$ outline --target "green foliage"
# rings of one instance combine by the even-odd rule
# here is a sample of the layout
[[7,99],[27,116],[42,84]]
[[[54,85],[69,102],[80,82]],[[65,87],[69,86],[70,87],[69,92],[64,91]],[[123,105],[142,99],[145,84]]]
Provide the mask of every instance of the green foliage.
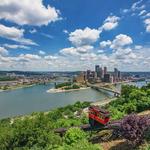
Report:
[[72,88],[75,89],[79,89],[81,87],[75,84],[73,84]]
[[59,150],[102,150],[102,147],[101,149],[100,145],[90,143],[86,140],[82,140],[80,141],[76,142],[78,143],[74,143],[71,145],[64,144],[64,145],[56,149]]
[[72,143],[77,143],[78,141],[83,140],[85,139],[87,135],[86,136],[85,132],[78,128],[70,128],[66,133],[64,137],[65,143],[69,145],[74,144]]
[[125,116],[125,113],[121,111],[120,111],[116,108],[110,106],[109,109],[109,110],[111,113],[111,119],[113,120],[117,120]]
[[79,89],[81,87],[77,85],[77,84],[69,82],[63,82],[65,83],[61,83],[56,85],[55,86],[56,89],[61,88],[65,89],[66,90],[75,89]]
[[[33,113],[29,116],[20,118],[14,118],[13,121],[10,119],[4,119],[0,121],[0,150],[14,149],[15,150],[40,150],[42,149],[51,150],[101,150],[101,148],[97,145],[92,144],[88,142],[88,134],[87,134],[78,128],[70,128],[67,132],[63,138],[53,132],[55,128],[66,127],[78,126],[82,124],[88,124],[88,119],[83,113],[82,115],[82,110],[90,105],[90,102],[77,102],[73,105],[70,105],[63,107],[58,108],[46,113]],[[140,112],[144,110],[150,110],[150,85],[145,86],[140,89],[136,87],[127,85],[122,87],[122,95],[116,100],[111,102],[104,107],[111,112],[111,119],[113,120],[120,119],[129,114],[133,112]],[[146,138],[149,142],[149,133]]]
[[11,81],[16,80],[16,78],[7,76],[0,76],[0,81]]
[[67,86],[71,86],[73,84],[70,82],[65,82],[63,83],[57,84],[55,87],[56,89],[61,88]]
[[[24,117],[18,118],[14,118],[13,124],[12,122],[11,124],[12,120],[8,118],[9,119],[4,119],[0,121],[0,150],[14,149],[15,150],[39,150],[43,149],[48,150],[54,150],[62,147],[62,148],[66,149],[67,148],[63,145],[67,145],[70,149],[71,148],[75,147],[75,145],[70,146],[63,142],[63,138],[53,132],[55,128],[66,127],[77,126],[87,122],[88,120],[86,116],[82,115],[79,117],[77,117],[75,112],[80,112],[82,108],[88,107],[91,104],[88,102],[77,102],[73,105],[70,105],[53,110],[48,113],[32,113],[32,115]],[[81,135],[78,136],[82,136],[83,131],[81,131]],[[89,144],[90,145],[92,146],[92,144]],[[86,136],[85,139],[86,141]],[[88,145],[88,141],[87,144]]]
[[141,88],[141,89],[131,85],[124,85],[122,86],[121,97],[116,100],[109,103],[106,107],[106,109],[109,109],[112,115],[112,119],[119,119],[128,114],[135,112],[142,112],[142,111],[150,109],[150,85],[145,86]]
[[146,150],[150,150],[150,145],[148,145],[143,149]]

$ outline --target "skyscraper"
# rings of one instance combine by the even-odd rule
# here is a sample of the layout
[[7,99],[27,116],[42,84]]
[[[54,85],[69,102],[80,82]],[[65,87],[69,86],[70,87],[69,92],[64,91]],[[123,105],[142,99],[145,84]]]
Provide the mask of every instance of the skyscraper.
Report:
[[118,77],[118,69],[116,68],[114,68],[114,76],[117,77]]
[[104,67],[104,75],[107,74],[107,67]]
[[115,82],[120,80],[121,78],[121,72],[116,68],[114,68],[114,80]]
[[95,70],[96,76],[97,78],[101,78],[100,66],[99,65],[95,65]]
[[111,75],[109,74],[104,74],[104,82],[108,82],[107,83],[111,82]]
[[95,65],[95,72],[98,72],[100,70],[100,66],[99,65]]

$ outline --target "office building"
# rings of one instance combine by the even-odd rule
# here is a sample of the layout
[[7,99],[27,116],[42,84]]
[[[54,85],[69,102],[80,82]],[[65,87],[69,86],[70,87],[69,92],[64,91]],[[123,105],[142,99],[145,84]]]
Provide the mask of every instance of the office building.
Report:
[[104,75],[107,74],[107,67],[104,67]]
[[111,82],[111,75],[107,73],[108,74],[104,74],[104,82],[108,82],[107,83]]

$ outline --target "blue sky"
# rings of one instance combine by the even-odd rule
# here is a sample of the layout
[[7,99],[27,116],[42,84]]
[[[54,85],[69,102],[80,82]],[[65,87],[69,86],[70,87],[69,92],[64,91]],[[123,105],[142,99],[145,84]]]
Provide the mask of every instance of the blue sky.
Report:
[[88,0],[84,1],[78,0],[32,0],[22,0],[21,2],[17,0],[1,0],[0,7],[0,70],[6,70],[51,71],[71,71],[91,69],[97,64],[104,66],[108,66],[108,70],[113,70],[114,67],[118,67],[121,71],[150,71],[150,0],[128,0],[124,1],[116,0]]

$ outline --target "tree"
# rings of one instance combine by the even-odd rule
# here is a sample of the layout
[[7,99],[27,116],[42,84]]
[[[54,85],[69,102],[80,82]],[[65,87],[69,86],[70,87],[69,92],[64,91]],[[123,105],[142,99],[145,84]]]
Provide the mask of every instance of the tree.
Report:
[[144,138],[145,132],[150,126],[150,117],[146,116],[140,116],[133,114],[126,116],[121,123],[118,128],[119,128],[121,132],[120,132],[122,136],[128,140],[128,141],[132,142],[135,146],[141,144],[143,142]]
[[99,145],[90,143],[86,140],[80,140],[82,141],[78,141],[77,143],[73,143],[72,145],[63,144],[65,145],[61,146],[55,150],[102,150],[101,146]]
[[66,133],[64,139],[66,144],[70,145],[74,143],[77,143],[79,141],[87,138],[87,136],[85,132],[78,128],[70,128]]

